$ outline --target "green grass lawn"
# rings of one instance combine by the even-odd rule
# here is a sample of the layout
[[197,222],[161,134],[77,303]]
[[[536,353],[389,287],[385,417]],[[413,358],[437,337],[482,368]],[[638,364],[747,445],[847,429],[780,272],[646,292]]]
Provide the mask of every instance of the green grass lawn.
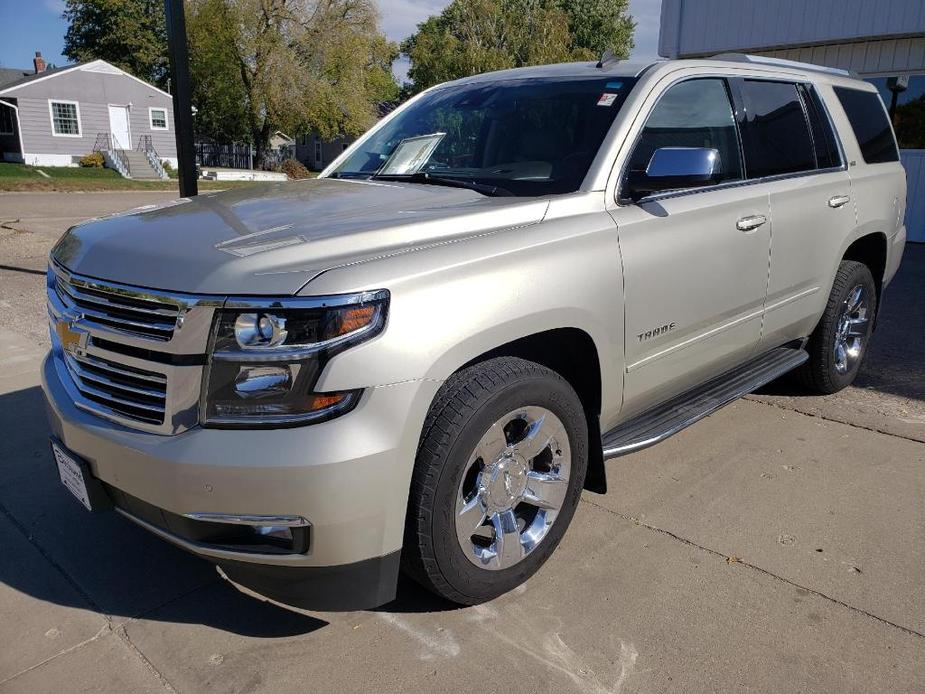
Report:
[[[125,190],[153,190],[174,191],[178,190],[178,183],[175,177],[165,181],[139,181],[122,178],[115,170],[104,168],[63,167],[33,167],[20,164],[0,162],[0,191],[92,191]],[[200,190],[220,190],[258,184],[260,182],[227,182],[199,181]]]

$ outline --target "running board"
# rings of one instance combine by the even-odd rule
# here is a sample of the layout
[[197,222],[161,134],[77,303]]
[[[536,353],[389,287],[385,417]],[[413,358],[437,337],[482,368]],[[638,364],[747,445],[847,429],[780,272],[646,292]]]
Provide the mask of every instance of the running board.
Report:
[[792,370],[807,360],[809,356],[803,349],[794,347],[779,347],[680,395],[628,421],[602,435],[603,457],[607,459],[631,453],[656,444],[664,440],[737,399]]

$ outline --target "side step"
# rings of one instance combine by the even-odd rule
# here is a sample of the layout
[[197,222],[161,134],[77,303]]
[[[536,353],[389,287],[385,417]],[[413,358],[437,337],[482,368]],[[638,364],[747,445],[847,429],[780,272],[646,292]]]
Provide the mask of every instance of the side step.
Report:
[[626,422],[602,435],[603,457],[607,459],[627,454],[657,444],[735,400],[790,371],[805,362],[810,356],[801,348],[793,347],[779,347],[680,395]]

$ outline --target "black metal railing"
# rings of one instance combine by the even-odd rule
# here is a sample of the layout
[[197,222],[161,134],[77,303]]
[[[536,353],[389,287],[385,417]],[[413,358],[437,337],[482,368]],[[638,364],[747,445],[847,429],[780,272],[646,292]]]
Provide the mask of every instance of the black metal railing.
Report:
[[139,139],[135,150],[146,153],[152,153],[156,155],[156,151],[153,145],[152,139],[150,135],[141,135]]
[[119,173],[125,177],[131,177],[131,168],[130,163],[123,150],[116,148],[114,140],[110,132],[99,132],[96,136],[92,151],[108,154],[113,160]]
[[99,152],[110,151],[112,148],[111,138],[109,132],[99,132],[96,136],[92,151],[95,152]]
[[152,139],[150,135],[141,135],[136,146],[136,151],[144,154],[149,164],[158,176],[163,179],[169,178],[164,168],[159,155],[154,147]]
[[197,165],[201,167],[213,167],[247,169],[251,168],[251,151],[249,145],[236,143],[222,144],[207,142],[196,142],[194,146]]

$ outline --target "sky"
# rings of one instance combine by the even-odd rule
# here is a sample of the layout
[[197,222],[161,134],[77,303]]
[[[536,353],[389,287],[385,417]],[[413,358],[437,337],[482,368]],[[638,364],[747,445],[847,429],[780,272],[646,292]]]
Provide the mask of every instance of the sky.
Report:
[[[67,24],[61,17],[65,0],[0,0],[0,27],[4,27],[3,39],[0,43],[0,67],[17,68],[31,68],[34,51],[41,51],[47,63],[63,65],[69,61],[61,54]],[[413,33],[418,23],[432,14],[438,13],[448,4],[448,0],[378,0],[381,14],[381,29],[390,40],[400,41]],[[630,0],[630,13],[637,21],[633,58],[643,59],[656,58],[657,52],[659,17],[661,0]],[[400,60],[395,66],[396,75],[401,81],[407,75],[407,61]]]

